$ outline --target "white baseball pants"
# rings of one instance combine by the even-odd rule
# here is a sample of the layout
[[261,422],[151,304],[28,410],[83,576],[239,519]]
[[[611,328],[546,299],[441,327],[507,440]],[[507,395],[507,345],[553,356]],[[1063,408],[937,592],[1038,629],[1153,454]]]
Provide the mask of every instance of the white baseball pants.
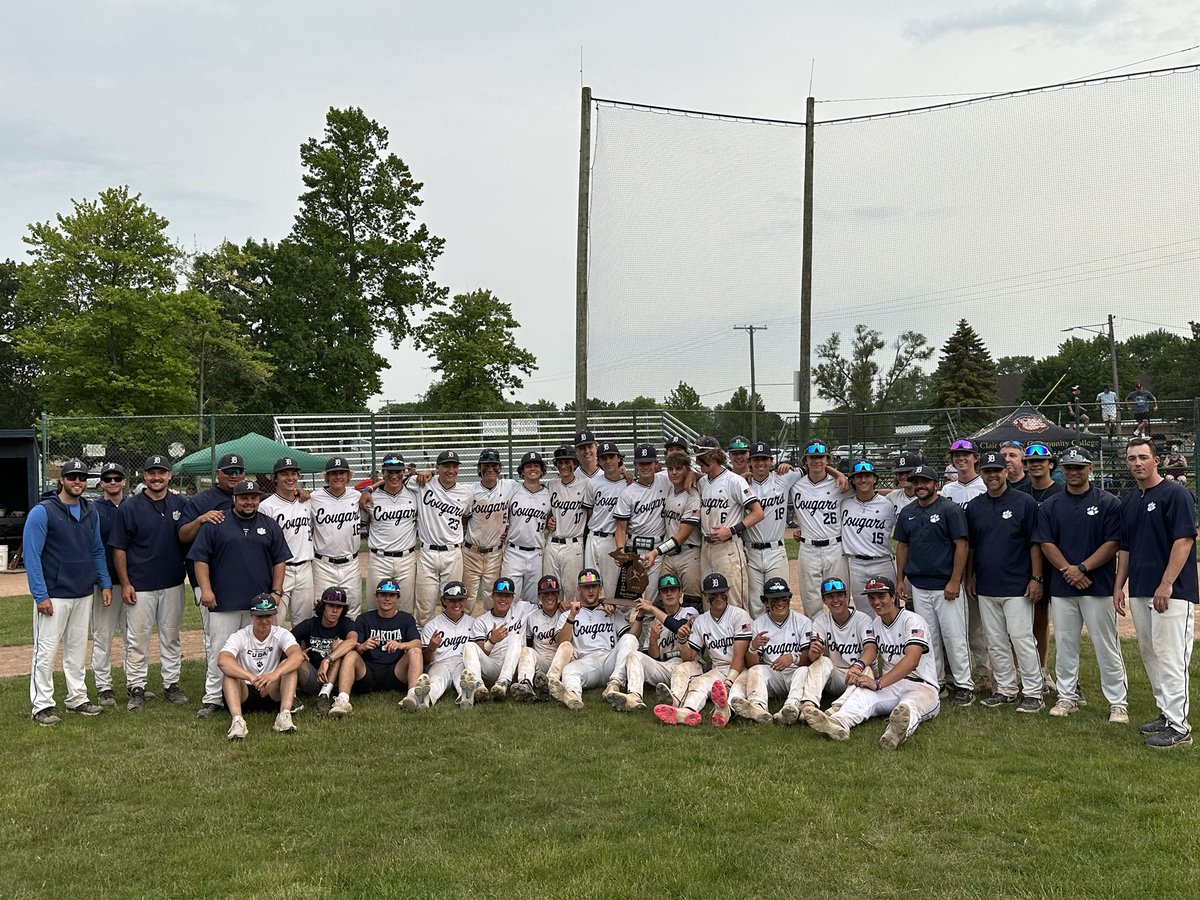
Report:
[[885,577],[891,579],[895,577],[895,559],[889,556],[866,560],[861,560],[853,556],[847,556],[848,586],[852,602],[856,609],[861,610],[873,619],[875,614],[864,592],[866,582],[874,578]]
[[[91,630],[92,640],[91,667],[97,691],[112,690],[111,651],[114,636],[119,633],[126,653],[126,666],[128,662],[128,651],[129,645],[126,606],[122,601],[120,588],[117,584],[112,590],[112,598],[109,607],[103,606],[101,589],[93,588],[91,615]],[[128,687],[128,670],[126,679]]]
[[809,702],[821,709],[823,697],[827,696],[836,698],[833,705],[839,706],[844,702],[846,695],[857,689],[847,686],[846,681],[847,670],[836,667],[828,656],[823,656],[811,664],[794,669],[786,695],[786,702],[798,705],[804,702]]
[[538,673],[560,678],[562,669],[573,657],[572,645],[568,642],[558,645],[555,654],[540,654],[531,647],[523,647],[520,652],[516,675],[518,681],[532,682]]
[[380,553],[369,553],[367,572],[367,582],[364,600],[364,610],[376,610],[375,591],[379,583],[385,579],[393,579],[401,590],[396,607],[412,615],[415,607],[417,556],[415,550],[402,557],[387,557]]
[[718,680],[730,681],[732,673],[729,665],[713,665],[709,671],[692,677],[689,682],[682,706],[696,712],[701,712],[707,703],[712,686]]
[[184,597],[184,587],[182,583],[176,586],[156,591],[136,591],[136,603],[126,609],[128,633],[125,670],[128,688],[147,687],[149,649],[151,634],[158,629],[162,683],[166,686],[178,683],[181,669],[180,630]]
[[701,549],[701,579],[716,571],[725,576],[729,586],[728,604],[746,609],[747,604],[748,590],[748,571],[745,545],[740,539],[712,543],[705,542]]
[[543,554],[541,550],[524,550],[510,544],[504,553],[501,574],[511,578],[514,582],[516,600],[524,600],[533,604],[537,604],[537,583],[542,574]]
[[674,574],[680,581],[685,596],[698,598],[702,597],[700,584],[702,579],[701,566],[701,550],[699,546],[684,547],[680,552],[668,554],[662,557],[662,573]]
[[[974,684],[971,675],[970,653],[968,643],[966,616],[967,612],[966,599],[962,592],[956,600],[946,600],[942,588],[928,590],[912,586],[913,610],[925,620],[929,628],[929,646],[936,662],[939,681],[944,683],[948,680],[956,687],[973,690]],[[950,670],[948,679],[944,670],[943,651]]]
[[542,574],[553,574],[559,581],[562,591],[562,599],[568,603],[575,598],[579,573],[584,566],[584,542],[582,538],[569,538],[566,543],[557,543],[552,540],[547,543],[544,550]]
[[749,668],[742,673],[735,682],[730,694],[731,698],[738,697],[766,708],[770,697],[785,697],[789,695],[794,677],[799,670],[795,666],[784,670],[774,670],[770,665],[760,664]]
[[[979,603],[978,597],[967,597],[968,633],[968,642],[971,661],[978,676],[982,679],[992,674],[992,666],[989,649],[989,643]],[[961,602],[962,594],[960,600],[954,602]]]
[[498,681],[513,682],[522,650],[520,636],[510,634],[489,652],[485,651],[472,641],[464,646],[463,660],[465,669],[473,673],[476,679],[485,683],[490,687]]
[[352,618],[357,618],[362,610],[362,577],[358,559],[355,557],[344,563],[333,563],[327,560],[313,558],[312,565],[312,590],[315,597],[319,597],[327,587],[338,586],[345,588],[349,605],[347,614]]
[[624,635],[610,651],[595,651],[582,655],[578,655],[562,669],[561,681],[568,691],[581,694],[584,689],[606,685],[611,679],[616,671],[626,671],[625,658],[632,652],[636,652],[637,639],[631,635]]
[[[615,550],[614,535],[602,536],[595,534],[590,534],[587,539],[584,554],[585,566],[597,569],[600,573],[603,580],[606,595],[610,595],[616,585],[619,575],[619,565],[608,555]],[[576,581],[579,576],[576,572]]]
[[848,583],[849,578],[840,540],[818,548],[806,542],[799,542],[797,559],[798,589],[802,599],[805,614],[811,618],[821,611],[823,605],[821,589],[822,582],[829,578],[839,578]]
[[786,550],[782,545],[763,549],[747,548],[747,603],[746,608],[752,619],[756,618],[764,612],[764,606],[761,597],[764,584],[769,579],[778,577],[788,581],[790,575]]
[[312,560],[293,565],[286,564],[282,591],[283,595],[279,600],[279,607],[276,617],[276,624],[283,627],[286,619],[290,620],[293,626],[313,616],[315,605]]
[[1160,613],[1153,610],[1153,597],[1129,597],[1128,601],[1137,634],[1139,648],[1156,704],[1173,727],[1190,734],[1190,726],[1187,720],[1189,709],[1189,692],[1188,673],[1194,638],[1194,605],[1180,598],[1172,598],[1165,612]]
[[478,618],[489,606],[488,599],[492,587],[501,574],[501,564],[505,553],[503,547],[488,548],[488,553],[482,553],[478,547],[464,545],[462,549],[462,580],[467,590],[469,606],[467,613]]
[[667,685],[673,697],[677,699],[686,696],[689,682],[694,677],[702,673],[702,668],[698,662],[683,662],[679,656],[668,660],[657,660],[642,652],[630,653],[626,659],[624,678],[627,693],[642,697],[645,685],[656,686],[661,683]]
[[[992,670],[998,692],[1015,697],[1020,690],[1027,697],[1041,699],[1044,686],[1033,628],[1034,605],[1027,597],[1002,597],[979,595],[978,601],[992,662]],[[1015,653],[1017,669],[1012,665]]]
[[[419,627],[423,627],[434,615],[440,601],[441,589],[449,581],[461,581],[463,572],[463,560],[461,547],[440,551],[422,547],[418,553],[415,605],[413,613]],[[487,585],[490,592],[491,585]]]
[[937,716],[940,710],[939,690],[930,685],[905,679],[876,691],[861,689],[854,691],[836,712],[831,713],[831,717],[852,728],[871,717],[887,715],[902,703],[908,703],[910,712],[906,737],[912,735],[921,723]]
[[433,663],[429,668],[428,674],[430,681],[430,692],[425,703],[426,707],[432,707],[449,688],[453,688],[456,698],[461,698],[462,692],[460,677],[464,669],[464,656],[456,656],[451,659]]
[[207,666],[203,703],[224,705],[223,682],[224,676],[218,665],[219,654],[227,641],[234,633],[252,622],[249,610],[224,612],[212,611],[201,605],[200,609],[205,635],[205,646]]
[[1127,678],[1116,627],[1116,615],[1110,597],[1098,596],[1058,597],[1051,597],[1051,613],[1056,650],[1055,673],[1058,695],[1062,699],[1079,701],[1079,671],[1082,627],[1086,625],[1100,673],[1102,691],[1110,705],[1127,705]]
[[49,616],[38,613],[35,606],[33,612],[33,644],[30,685],[30,699],[33,713],[55,706],[53,676],[58,648],[63,644],[63,670],[67,689],[66,706],[74,707],[88,700],[85,678],[85,658],[92,599],[91,594],[75,598],[51,598],[53,614]]

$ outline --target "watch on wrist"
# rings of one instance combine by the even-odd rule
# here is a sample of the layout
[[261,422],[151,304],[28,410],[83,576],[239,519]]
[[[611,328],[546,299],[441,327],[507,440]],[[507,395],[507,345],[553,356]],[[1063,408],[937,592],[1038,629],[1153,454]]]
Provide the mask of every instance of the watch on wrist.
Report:
[[1033,581],[1039,584],[1043,584],[1044,580],[1043,576],[1039,575],[1033,575],[1032,578]]
[[1084,575],[1088,574],[1088,569],[1085,564],[1081,562],[1076,567],[1079,572]]

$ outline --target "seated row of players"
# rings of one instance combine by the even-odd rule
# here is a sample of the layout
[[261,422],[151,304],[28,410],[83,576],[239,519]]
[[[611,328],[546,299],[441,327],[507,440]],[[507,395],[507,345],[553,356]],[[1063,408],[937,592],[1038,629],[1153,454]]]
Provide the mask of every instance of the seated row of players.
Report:
[[[252,623],[231,637],[220,654],[226,703],[233,717],[228,739],[242,740],[248,732],[242,710],[278,705],[275,731],[294,732],[293,696],[297,688],[317,696],[317,710],[338,718],[352,712],[351,694],[382,690],[402,691],[401,709],[413,713],[432,706],[453,686],[460,708],[485,700],[553,698],[571,709],[582,709],[584,689],[604,686],[603,697],[617,711],[645,711],[644,688],[653,687],[658,701],[653,714],[665,724],[697,725],[709,700],[713,701],[712,725],[723,728],[734,714],[753,722],[791,724],[801,720],[832,738],[844,741],[852,727],[871,717],[891,714],[880,746],[894,750],[939,709],[938,690],[923,619],[898,605],[894,584],[884,578],[869,581],[865,593],[878,619],[853,609],[844,581],[831,578],[821,587],[826,608],[814,620],[791,608],[792,593],[783,579],[769,579],[760,597],[766,611],[752,622],[744,609],[730,605],[726,579],[716,572],[704,577],[705,613],[685,605],[679,578],[668,573],[657,580],[660,606],[640,598],[626,615],[602,599],[603,581],[597,569],[581,570],[575,598],[563,608],[561,587],[554,575],[541,578],[537,605],[516,599],[513,581],[503,576],[494,583],[491,609],[477,618],[466,614],[467,591],[455,581],[442,590],[442,611],[418,634],[414,617],[396,608],[399,586],[387,579],[376,588],[376,608],[349,622],[345,592],[338,587],[325,590],[316,615],[290,632],[271,623],[277,608],[268,594],[256,599]],[[783,697],[785,702],[773,717],[768,700]],[[834,699],[828,713],[821,711],[822,698]]]

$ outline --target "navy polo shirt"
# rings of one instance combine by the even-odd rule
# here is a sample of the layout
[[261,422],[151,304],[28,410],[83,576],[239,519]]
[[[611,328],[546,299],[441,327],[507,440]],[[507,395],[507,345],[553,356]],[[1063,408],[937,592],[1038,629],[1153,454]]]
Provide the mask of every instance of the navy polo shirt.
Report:
[[[1070,564],[1082,563],[1105,542],[1120,541],[1121,523],[1121,504],[1112,494],[1090,484],[1085,492],[1077,495],[1065,490],[1050,497],[1039,508],[1037,526],[1034,533],[1034,542],[1054,544]],[[1047,565],[1049,578],[1048,585],[1051,596],[1067,597],[1088,596],[1111,596],[1114,588],[1116,563],[1114,559],[1086,573],[1092,581],[1091,587],[1081,590],[1070,586],[1057,569]]]
[[[1175,540],[1196,537],[1194,498],[1185,486],[1175,480],[1162,480],[1154,487],[1144,491],[1136,487],[1122,498],[1121,550],[1129,553],[1127,595],[1131,597],[1152,597],[1160,584]],[[1172,597],[1198,603],[1197,580],[1197,566],[1193,549],[1175,582]]]
[[156,591],[181,585],[184,578],[184,550],[178,539],[178,531],[186,502],[182,497],[169,491],[162,500],[153,500],[144,491],[126,500],[118,507],[108,543],[109,547],[126,551],[127,573],[131,585],[137,590]]
[[[215,485],[187,499],[183,508],[178,526],[187,525],[208,511],[215,510],[228,511],[233,508],[233,496]],[[189,552],[191,544],[184,546],[187,575],[192,585],[196,585],[194,566]],[[201,533],[205,527],[201,526]]]
[[964,509],[972,548],[976,590],[978,594],[997,597],[1023,596],[1033,575],[1030,549],[1037,523],[1038,505],[1029,494],[1007,489],[997,498],[986,494],[974,497]]
[[385,618],[376,610],[370,610],[361,614],[354,624],[360,645],[374,635],[380,646],[361,654],[365,662],[378,665],[395,665],[407,651],[383,651],[383,645],[393,640],[404,642],[419,640],[420,636],[414,617],[410,614],[401,610],[396,610],[395,615]]
[[908,560],[903,573],[915,587],[925,590],[941,590],[948,582],[952,574],[956,539],[969,537],[964,511],[953,501],[939,494],[934,502],[925,508],[918,502],[910,503],[900,511],[894,533],[895,541],[908,544]]
[[249,610],[253,596],[272,590],[272,566],[292,558],[281,528],[271,517],[257,512],[252,519],[242,519],[230,511],[221,524],[207,524],[202,527],[188,555],[189,560],[207,562],[210,568],[210,585],[217,598],[216,612],[242,611]]

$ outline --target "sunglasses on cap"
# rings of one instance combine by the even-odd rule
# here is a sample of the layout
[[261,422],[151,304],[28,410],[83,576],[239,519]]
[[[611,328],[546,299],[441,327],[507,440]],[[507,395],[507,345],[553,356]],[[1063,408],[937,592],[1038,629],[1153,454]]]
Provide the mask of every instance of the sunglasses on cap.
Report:
[[107,475],[102,477],[101,481],[107,483],[117,483],[125,481],[125,476],[119,475]]
[[1030,444],[1025,450],[1026,457],[1049,457],[1052,455],[1049,448],[1042,444]]
[[1017,440],[1008,440],[1001,442],[1000,447],[1003,448],[1010,447],[1020,449],[1024,446],[1022,442]]
[[965,439],[960,439],[953,442],[950,447],[951,452],[956,451],[969,451],[973,452],[977,451],[977,447],[972,441]]
[[817,442],[813,442],[806,447],[805,451],[805,455],[824,455],[828,453],[828,447],[823,443]]
[[824,581],[821,586],[822,593],[838,592],[842,592],[846,591],[846,587],[843,581],[835,578],[831,578]]
[[744,450],[749,449],[749,442],[738,440],[730,442],[729,448],[732,450]]
[[876,470],[872,463],[866,460],[862,460],[855,463],[852,469],[852,474],[858,474],[863,473],[876,474]]

